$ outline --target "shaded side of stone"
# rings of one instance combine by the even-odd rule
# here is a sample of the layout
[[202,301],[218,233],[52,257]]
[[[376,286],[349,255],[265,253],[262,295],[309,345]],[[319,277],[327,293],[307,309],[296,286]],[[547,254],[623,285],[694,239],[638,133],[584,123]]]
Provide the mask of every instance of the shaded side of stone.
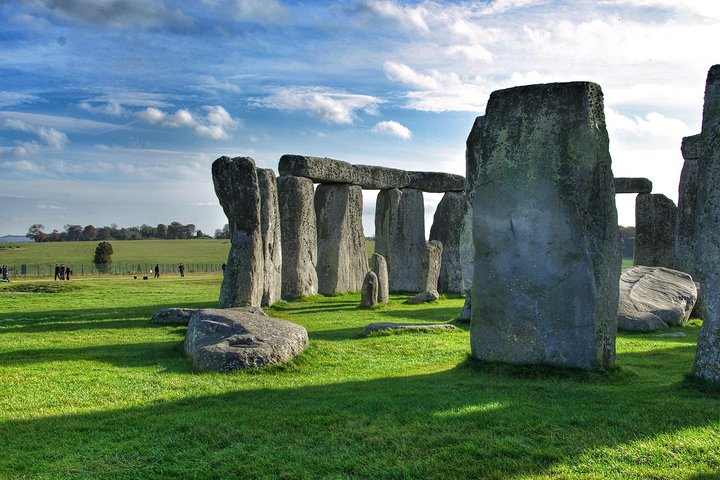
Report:
[[269,317],[257,309],[230,308],[232,309],[207,309],[195,311],[189,322],[184,344],[185,353],[192,358],[194,370],[223,372],[286,363],[304,350],[308,343],[307,331],[301,326],[287,321]]
[[696,134],[696,135],[685,137],[683,137],[681,144],[681,151],[682,155],[685,160],[692,159],[696,160],[699,159],[701,154],[702,140],[701,134]]
[[427,192],[431,192],[440,193],[453,191],[458,192],[464,191],[466,187],[466,181],[464,176],[446,173],[430,172],[409,172],[410,180],[409,188],[415,188]]
[[479,161],[473,199],[474,275],[472,293],[471,352],[475,358],[513,363],[544,364],[587,369],[612,367],[614,363],[621,253],[613,177],[600,87],[587,81],[519,87],[494,92],[490,97],[477,145],[467,146]]
[[264,273],[264,264],[261,225],[259,184],[254,161],[248,157],[220,157],[212,164],[212,174],[215,191],[228,219],[231,236],[231,247],[221,288],[219,304],[222,308],[242,306],[259,306],[262,300]]
[[197,310],[194,309],[180,308],[167,308],[157,311],[151,318],[151,323],[170,325],[180,325],[187,326],[193,313]]
[[426,290],[428,291],[421,292],[405,301],[404,303],[409,304],[415,304],[428,303],[436,301],[439,299],[439,293],[435,290]]
[[417,288],[419,292],[432,291],[436,291],[440,272],[442,256],[444,248],[442,242],[434,240],[425,243],[425,248],[421,257],[421,266],[419,283]]
[[467,191],[471,191],[474,189],[477,179],[481,163],[480,156],[481,153],[479,140],[485,120],[485,116],[478,116],[475,120],[468,137],[466,141],[466,177],[468,185]]
[[672,268],[674,264],[675,232],[677,208],[672,200],[661,194],[638,194],[636,198],[636,207],[635,211],[636,225],[633,260],[635,265],[654,266]]
[[464,192],[447,192],[437,206],[430,232],[429,239],[442,242],[443,248],[441,265],[437,289],[441,292],[460,292],[464,291],[463,287],[461,253],[461,238],[465,217],[469,208],[469,204]]
[[473,206],[474,194],[469,191],[466,195],[468,207],[463,219],[460,235],[460,243],[459,250],[461,270],[461,291],[469,296],[471,291],[474,274],[474,253],[473,230]]
[[695,242],[692,248],[696,264],[695,279],[700,283],[702,299],[701,304],[703,323],[698,339],[696,354],[693,370],[695,376],[715,384],[720,384],[720,65],[713,65],[707,75],[703,113],[700,154],[698,164],[697,201],[695,211]]
[[314,205],[314,189],[312,179],[293,176],[282,176],[277,179],[282,238],[282,296],[287,299],[300,295],[312,295],[318,293],[318,282],[316,269],[317,261],[317,229]]
[[386,259],[381,255],[375,252],[372,257],[372,270],[375,274],[378,280],[378,287],[377,302],[383,304],[389,302],[389,284],[387,264]]
[[263,292],[261,306],[270,306],[281,298],[282,278],[282,255],[281,230],[276,177],[273,169],[257,169],[261,201],[261,229],[263,245],[264,271]]
[[362,189],[358,186],[346,184],[321,184],[316,189],[314,202],[317,225],[318,258],[317,263],[318,289],[319,293],[330,295],[335,293],[360,291],[368,268],[368,263],[362,221]]
[[376,205],[375,226],[376,237],[375,252],[384,256],[387,262],[390,291],[417,291],[421,270],[421,257],[425,248],[424,227],[424,208],[422,191],[415,189],[397,189],[381,190],[378,194]]
[[614,180],[615,192],[616,194],[637,193],[652,193],[652,182],[646,178],[616,177]]
[[683,155],[684,161],[679,183],[677,213],[675,229],[674,261],[673,268],[691,274],[697,281],[695,251],[694,246],[696,237],[697,219],[699,205],[697,194],[699,169],[699,162],[701,139],[699,134],[694,136],[683,138],[681,151]]
[[459,323],[470,323],[471,319],[471,298],[472,298],[469,294],[465,299],[462,311],[458,319]]
[[379,282],[376,274],[372,271],[366,273],[363,283],[361,293],[361,307],[366,308],[372,308],[378,304],[378,300]]

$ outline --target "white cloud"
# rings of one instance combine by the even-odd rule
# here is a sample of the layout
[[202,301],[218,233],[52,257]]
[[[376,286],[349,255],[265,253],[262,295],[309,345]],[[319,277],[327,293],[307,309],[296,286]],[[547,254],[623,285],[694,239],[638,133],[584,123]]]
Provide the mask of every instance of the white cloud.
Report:
[[[38,170],[35,164],[27,160],[24,159],[22,160],[8,162],[4,162],[1,164],[5,172],[15,171],[22,172],[33,172]],[[16,197],[19,198],[24,198],[22,197]]]
[[397,22],[400,26],[409,26],[422,32],[429,32],[430,29],[424,18],[428,13],[425,7],[421,5],[416,7],[406,6],[398,6],[394,1],[380,0],[366,0],[362,5],[371,12],[379,17]]
[[105,115],[114,116],[118,117],[127,115],[128,111],[122,105],[118,100],[111,100],[106,102],[97,104],[89,101],[84,101],[79,103],[78,106],[82,109],[92,113],[97,113]]
[[241,127],[242,123],[239,119],[233,118],[227,110],[221,106],[204,106],[205,115],[194,114],[186,109],[178,109],[174,113],[169,114],[155,107],[149,107],[137,113],[138,118],[148,124],[171,128],[193,128],[197,134],[206,137],[217,140],[229,139],[231,132]]
[[401,64],[390,61],[384,62],[384,71],[389,79],[414,87],[426,90],[436,90],[442,88],[440,74],[435,70],[429,75],[425,75],[417,73],[410,67],[404,64]]
[[346,93],[342,91],[337,91],[321,87],[299,87],[297,88],[280,88],[273,94],[263,99],[258,100],[256,104],[265,107],[289,111],[305,111],[325,122],[341,124],[352,124],[359,110],[372,115],[377,114],[377,105],[383,101],[373,96]]
[[681,120],[670,118],[656,112],[651,112],[641,116],[627,117],[610,108],[605,109],[606,122],[609,134],[613,140],[618,142],[626,148],[635,148],[643,144],[651,144],[655,148],[673,148],[679,150],[680,144],[683,137],[695,133]]
[[445,54],[452,56],[460,56],[472,61],[485,61],[487,62],[492,61],[493,56],[490,51],[481,45],[477,44],[471,45],[453,45],[445,49]]
[[284,21],[288,18],[288,14],[284,7],[276,0],[236,0],[233,5],[232,18],[238,21],[252,21],[275,22],[280,22]]
[[141,111],[136,114],[140,120],[150,124],[162,124],[165,120],[167,114],[157,108],[153,107],[149,107]]
[[221,81],[217,80],[214,76],[210,75],[211,76],[204,76],[203,78],[204,84],[197,87],[196,88],[213,91],[224,91],[232,93],[240,93],[241,91],[239,86],[226,80]]
[[0,108],[10,107],[24,104],[40,102],[40,98],[34,95],[20,93],[18,92],[0,91]]
[[412,136],[412,132],[408,128],[401,124],[395,121],[381,121],[376,124],[373,129],[373,132],[386,135],[393,136],[406,140],[409,140]]
[[61,150],[69,143],[69,139],[65,133],[53,128],[41,127],[36,132],[39,137],[49,146],[55,150]]
[[[17,119],[7,118],[2,125],[2,128],[16,130],[36,135],[42,141],[48,146],[54,150],[61,150],[70,142],[66,134],[54,128],[42,126],[38,127]],[[36,151],[40,148],[36,142],[18,142],[17,146],[10,149],[13,154],[19,156],[24,156]]]

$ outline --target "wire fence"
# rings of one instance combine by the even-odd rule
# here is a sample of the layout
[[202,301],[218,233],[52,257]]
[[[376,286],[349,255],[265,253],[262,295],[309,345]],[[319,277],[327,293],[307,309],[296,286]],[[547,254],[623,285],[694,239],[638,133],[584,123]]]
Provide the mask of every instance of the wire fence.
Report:
[[[82,263],[80,264],[65,265],[71,269],[71,276],[96,275],[132,275],[153,276],[155,264],[145,263],[136,264],[126,263],[116,263],[110,264],[107,271],[99,271],[97,267],[94,263]],[[26,264],[12,265],[8,264],[8,273],[10,277],[54,277],[55,273],[55,264]],[[206,263],[191,263],[189,264],[184,264],[186,274],[191,273],[197,273],[218,272],[222,271],[222,264]],[[179,275],[179,264],[159,264],[160,275],[167,274]]]

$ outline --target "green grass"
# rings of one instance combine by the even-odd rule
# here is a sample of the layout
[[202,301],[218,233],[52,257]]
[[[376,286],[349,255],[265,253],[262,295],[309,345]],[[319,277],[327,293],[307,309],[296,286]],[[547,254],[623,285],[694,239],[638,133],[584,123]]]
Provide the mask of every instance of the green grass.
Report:
[[0,287],[0,478],[16,479],[243,478],[535,478],[682,478],[695,479],[716,478],[720,469],[720,396],[697,387],[685,377],[691,368],[700,322],[670,330],[685,337],[662,337],[655,333],[619,335],[617,370],[591,373],[540,367],[519,367],[469,361],[469,336],[466,326],[453,332],[358,336],[363,326],[375,321],[442,322],[455,318],[462,307],[462,298],[445,298],[432,305],[403,305],[404,296],[393,296],[389,306],[373,310],[358,310],[359,295],[351,294],[278,304],[268,313],[306,326],[311,342],[307,350],[288,366],[227,374],[194,374],[182,350],[184,327],[154,326],[147,321],[153,312],[164,306],[215,307],[219,288],[220,275],[193,275],[183,279],[167,277],[146,281],[120,277],[84,278],[59,286],[47,281],[18,282]]

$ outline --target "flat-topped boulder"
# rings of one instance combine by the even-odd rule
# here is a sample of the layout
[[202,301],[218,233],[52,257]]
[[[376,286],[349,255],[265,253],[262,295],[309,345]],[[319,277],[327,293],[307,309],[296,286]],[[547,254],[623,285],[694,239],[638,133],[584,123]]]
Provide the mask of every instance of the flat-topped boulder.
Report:
[[463,191],[465,187],[465,178],[459,175],[437,172],[417,172],[378,166],[362,165],[354,165],[347,162],[330,158],[286,154],[281,157],[279,163],[279,172],[281,176],[288,175],[309,178],[315,183],[344,183],[357,185],[365,189],[379,190],[410,187],[429,192]]
[[165,308],[156,312],[151,318],[151,323],[167,325],[182,325],[187,326],[192,315],[197,309],[179,308]]
[[667,328],[685,323],[689,318],[697,297],[696,287],[691,276],[686,273],[667,268],[659,267],[636,266],[623,270],[620,278],[619,289],[618,329],[632,331],[647,331]]
[[229,309],[203,309],[195,312],[189,322],[184,344],[185,353],[192,358],[194,369],[201,371],[212,371],[221,372],[286,363],[302,352],[308,344],[308,335],[304,327],[287,321],[267,316],[258,308],[231,308]]
[[403,323],[381,322],[368,324],[363,330],[363,334],[367,335],[368,334],[379,331],[401,331],[414,332],[426,330],[454,330],[458,327],[454,325],[445,323],[435,324],[421,324]]
[[635,178],[629,177],[616,177],[614,179],[615,193],[619,194],[634,193],[651,193],[653,187],[652,183],[649,179],[640,177]]

